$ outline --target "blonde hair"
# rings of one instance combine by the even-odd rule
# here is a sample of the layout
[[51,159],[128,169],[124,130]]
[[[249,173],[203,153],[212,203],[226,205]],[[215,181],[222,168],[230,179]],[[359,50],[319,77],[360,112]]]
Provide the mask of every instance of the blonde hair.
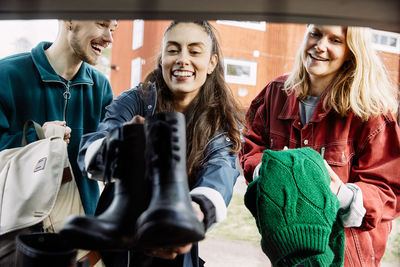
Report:
[[[371,32],[370,28],[356,27],[347,27],[346,38],[346,43],[350,51],[350,60],[346,61],[339,70],[327,89],[327,94],[324,100],[323,105],[324,109],[331,107],[342,116],[346,116],[351,111],[363,120],[376,116],[390,112],[396,115],[398,106],[397,97],[397,90],[392,83],[385,67],[372,45]],[[306,31],[302,45],[298,51],[296,56],[293,70],[289,75],[284,86],[284,90],[289,94],[294,91],[301,100],[307,96],[309,89],[309,77],[303,63],[305,59],[304,49],[307,35],[311,27],[309,26]]]

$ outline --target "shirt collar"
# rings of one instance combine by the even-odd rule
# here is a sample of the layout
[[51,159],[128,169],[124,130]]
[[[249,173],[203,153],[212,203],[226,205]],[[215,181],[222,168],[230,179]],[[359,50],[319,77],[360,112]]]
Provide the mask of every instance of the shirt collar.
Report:
[[[278,118],[284,120],[292,119],[293,120],[299,119],[299,100],[296,96],[294,92],[292,92],[287,98],[279,115]],[[325,118],[330,111],[332,107],[328,107],[327,110],[323,110],[322,104],[327,94],[326,92],[322,94],[320,99],[315,109],[314,114],[309,122],[318,122]],[[313,116],[316,114],[318,114],[317,116]]]

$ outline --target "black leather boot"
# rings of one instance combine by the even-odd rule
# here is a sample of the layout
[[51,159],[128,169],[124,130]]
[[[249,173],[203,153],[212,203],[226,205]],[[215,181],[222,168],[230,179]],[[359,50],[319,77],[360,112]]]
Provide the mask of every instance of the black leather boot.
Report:
[[150,183],[145,181],[145,163],[144,159],[145,143],[144,127],[142,123],[122,126],[109,133],[106,140],[105,157],[105,176],[115,178],[114,189],[114,195],[110,206],[102,213],[96,217],[90,216],[79,216],[71,217],[66,223],[60,233],[75,247],[84,249],[95,250],[117,250],[128,249],[133,246],[135,227],[136,220],[149,204],[149,189]]
[[186,152],[185,119],[183,114],[179,113],[160,113],[151,118],[147,118],[145,122],[146,144],[146,175],[148,180],[151,180],[152,186],[152,197],[148,209],[137,219],[135,241],[139,246],[146,248],[153,248],[178,245],[195,242],[204,238],[205,232],[203,223],[199,221],[194,212],[189,193],[186,165]]
[[16,267],[67,267],[76,266],[76,260],[77,250],[73,248],[57,233],[42,233],[38,232],[34,233],[18,235],[16,239]]

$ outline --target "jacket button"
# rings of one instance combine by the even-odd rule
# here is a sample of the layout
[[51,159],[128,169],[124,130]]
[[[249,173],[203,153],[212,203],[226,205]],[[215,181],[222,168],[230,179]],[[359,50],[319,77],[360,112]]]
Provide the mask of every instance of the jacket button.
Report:
[[228,141],[230,141],[230,138],[228,137],[226,137],[226,141],[230,142]]
[[308,144],[308,140],[307,139],[303,141],[303,144],[306,145]]
[[147,108],[150,109],[152,108],[152,105],[148,105]]

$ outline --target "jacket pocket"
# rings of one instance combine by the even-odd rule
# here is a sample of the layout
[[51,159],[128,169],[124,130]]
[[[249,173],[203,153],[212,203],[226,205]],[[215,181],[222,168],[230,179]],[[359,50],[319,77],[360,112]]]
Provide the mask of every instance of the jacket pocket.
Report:
[[345,142],[347,143],[337,144],[329,144],[325,146],[325,158],[330,165],[341,166],[345,166],[351,160],[354,155],[354,151],[353,147],[352,142]]
[[325,146],[324,158],[327,162],[341,179],[345,183],[349,182],[348,180],[351,166],[354,154],[354,149],[351,141],[344,143],[339,143],[329,144]]
[[272,133],[271,131],[269,138],[269,148],[276,151],[281,150],[286,146],[289,148],[290,146],[289,141],[289,137],[287,137],[283,135],[276,133]]

